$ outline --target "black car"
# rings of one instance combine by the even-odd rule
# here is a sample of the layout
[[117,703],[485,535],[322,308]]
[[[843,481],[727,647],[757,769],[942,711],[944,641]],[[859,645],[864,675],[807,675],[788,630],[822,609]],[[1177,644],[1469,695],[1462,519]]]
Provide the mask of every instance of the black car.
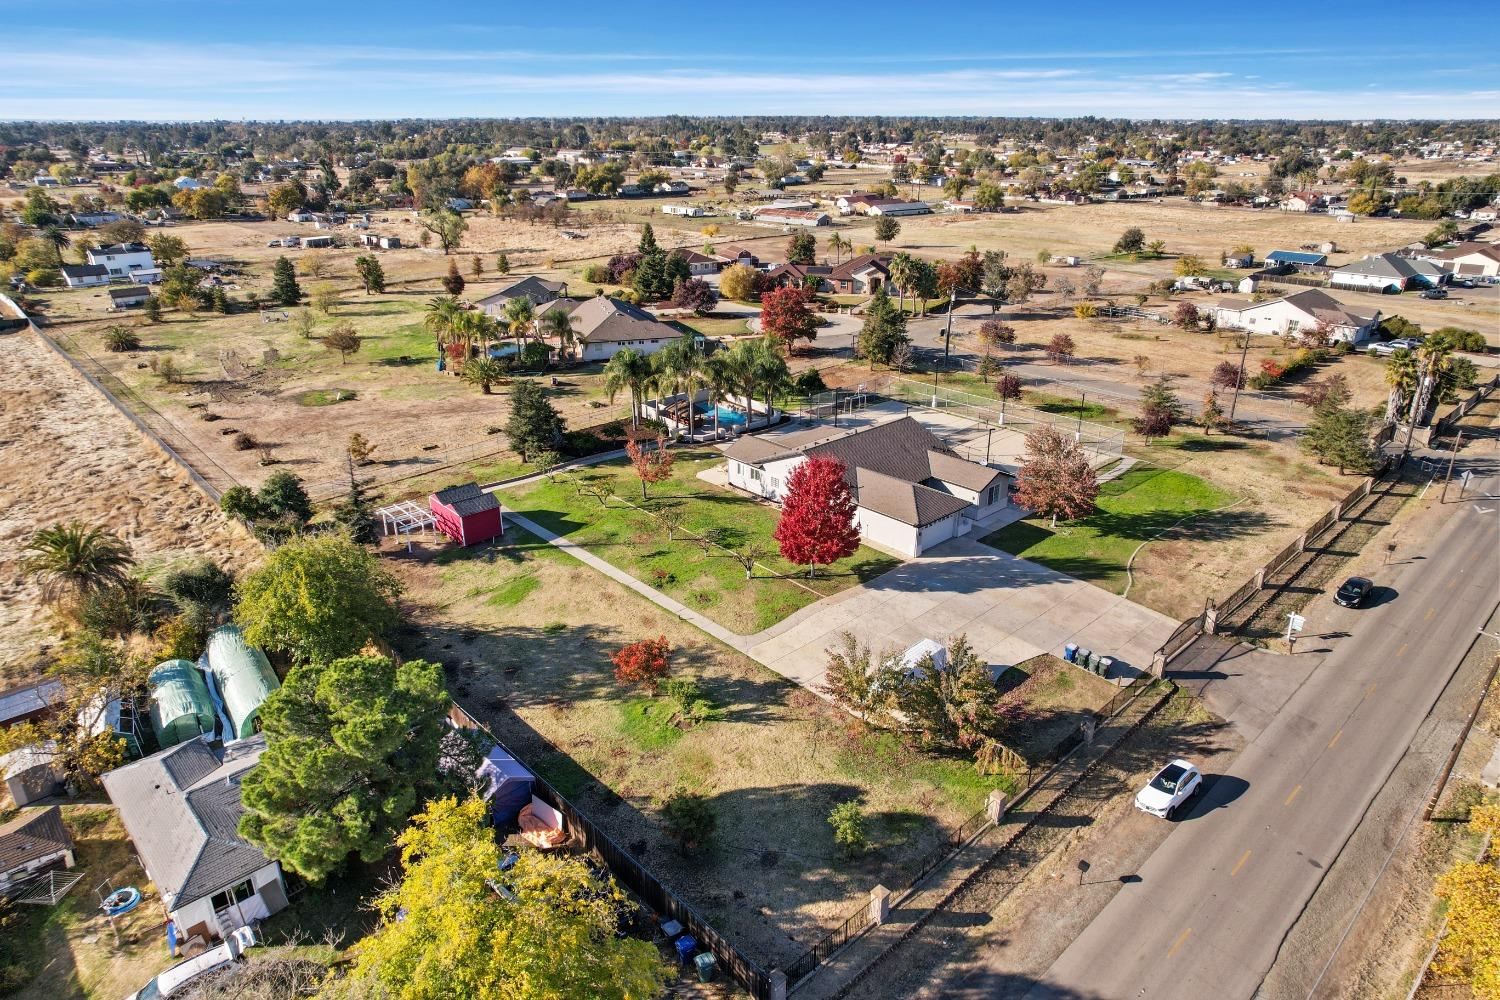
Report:
[[1358,607],[1362,604],[1373,588],[1373,584],[1371,580],[1359,577],[1350,577],[1339,587],[1334,596],[1335,602],[1341,606],[1353,608]]

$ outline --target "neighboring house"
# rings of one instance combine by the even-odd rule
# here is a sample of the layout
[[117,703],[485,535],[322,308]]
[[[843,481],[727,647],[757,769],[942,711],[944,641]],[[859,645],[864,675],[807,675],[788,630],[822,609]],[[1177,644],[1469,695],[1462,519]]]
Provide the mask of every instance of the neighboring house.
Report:
[[812,227],[830,225],[831,220],[827,213],[813,210],[772,207],[762,207],[754,210],[752,216],[757,221],[799,226]]
[[583,361],[606,360],[622,349],[628,347],[644,354],[653,354],[681,338],[683,334],[673,327],[661,322],[639,307],[605,296],[597,296],[577,304],[569,314]]
[[63,822],[60,807],[54,805],[45,809],[22,813],[0,827],[0,894],[6,893],[40,872],[59,866],[70,869],[75,865],[74,844]]
[[550,281],[531,275],[510,278],[508,283],[475,303],[480,310],[493,317],[503,317],[506,305],[512,300],[524,297],[530,299],[534,308],[556,300],[567,293],[567,283]]
[[76,226],[88,228],[96,227],[117,221],[123,218],[119,213],[108,211],[103,212],[94,212],[72,213],[68,216],[69,221]]
[[176,925],[179,940],[221,938],[234,929],[275,913],[287,906],[286,887],[280,865],[238,834],[238,822],[244,810],[240,797],[241,779],[256,765],[267,744],[264,735],[226,744],[211,743],[205,735],[103,774],[102,781],[170,918]]
[[317,214],[305,208],[298,208],[288,213],[286,217],[288,221],[296,223],[303,223],[316,221],[319,217]]
[[62,265],[60,269],[65,285],[70,288],[91,287],[108,284],[110,280],[110,273],[108,268],[101,264],[85,264],[83,265]]
[[34,721],[50,717],[60,705],[65,704],[65,693],[62,683],[54,679],[48,679],[36,683],[0,691],[0,730],[25,722]]
[[868,203],[864,213],[873,216],[902,216],[926,214],[931,214],[932,210],[928,203],[899,200],[881,200]]
[[148,286],[134,285],[129,287],[113,288],[109,289],[110,303],[110,310],[119,310],[142,305],[151,296],[151,290]]
[[661,214],[686,217],[703,217],[707,214],[704,209],[697,205],[663,204],[660,208]]
[[1490,222],[1500,221],[1500,204],[1492,204],[1473,210],[1469,216],[1470,220]]
[[946,208],[950,212],[960,214],[968,214],[981,211],[975,202],[971,200],[964,200],[950,199],[944,203]]
[[333,237],[329,235],[319,235],[317,236],[305,236],[300,238],[300,245],[304,248],[327,248],[333,246]]
[[656,184],[653,190],[654,193],[661,194],[685,194],[690,192],[690,185],[684,181],[678,180],[670,180]]
[[1213,312],[1218,327],[1271,335],[1295,335],[1299,330],[1316,328],[1320,323],[1326,323],[1334,340],[1358,345],[1373,335],[1381,316],[1379,309],[1369,316],[1354,313],[1336,299],[1320,289],[1309,289],[1283,297],[1258,303],[1245,299],[1224,299],[1214,305]]
[[191,177],[180,177],[173,181],[173,185],[179,190],[198,190],[207,187],[203,182]]
[[834,267],[827,277],[827,283],[834,293],[856,295],[873,294],[876,289],[889,281],[891,255],[886,253],[860,254]]
[[21,807],[64,791],[63,777],[57,763],[57,749],[55,741],[50,740],[43,743],[20,747],[0,756],[0,776],[14,806]]
[[767,272],[767,280],[779,287],[791,287],[812,288],[816,291],[823,291],[827,286],[827,279],[834,269],[829,265],[807,265],[787,263],[778,266]]
[[1280,206],[1282,210],[1296,212],[1309,212],[1325,207],[1327,201],[1322,195],[1308,191],[1299,191],[1291,194],[1284,199]]
[[1289,265],[1295,265],[1320,267],[1327,265],[1327,254],[1299,251],[1293,251],[1273,250],[1264,257],[1266,266]]
[[164,274],[160,268],[148,268],[132,271],[129,276],[132,283],[139,285],[153,285],[161,282]]
[[460,212],[472,210],[474,207],[474,202],[470,199],[459,197],[448,198],[444,206],[453,211]]
[[863,214],[870,203],[889,200],[880,195],[866,192],[851,192],[838,196],[835,200],[835,206],[841,215]]
[[687,262],[690,274],[701,275],[718,273],[725,263],[723,258],[716,255],[710,256],[697,251],[686,249],[678,249],[670,252],[681,257]]
[[722,448],[728,460],[728,481],[732,486],[780,503],[792,471],[809,457],[834,458],[846,467],[845,477],[857,505],[856,516],[864,541],[915,558],[931,547],[969,532],[974,522],[1009,506],[1010,475],[1002,471],[961,458],[912,417],[903,417],[850,433],[821,428],[784,434],[745,436]]
[[1328,279],[1334,287],[1385,293],[1399,293],[1413,287],[1431,287],[1441,282],[1430,275],[1430,268],[1419,268],[1416,261],[1390,253],[1368,255],[1361,259],[1334,270]]
[[1458,277],[1500,276],[1500,245],[1477,242],[1466,242],[1444,250],[1426,252],[1424,258]]
[[125,277],[133,270],[155,268],[157,265],[149,248],[142,243],[122,243],[87,249],[86,253],[87,263],[93,265],[104,265],[111,276]]
[[716,252],[724,261],[724,267],[732,266],[737,264],[759,269],[761,261],[756,252],[748,248],[733,245],[716,248]]

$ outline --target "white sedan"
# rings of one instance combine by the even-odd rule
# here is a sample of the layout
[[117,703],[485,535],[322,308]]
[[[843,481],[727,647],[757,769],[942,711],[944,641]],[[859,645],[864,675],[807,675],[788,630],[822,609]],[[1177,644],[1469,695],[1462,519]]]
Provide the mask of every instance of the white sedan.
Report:
[[1177,759],[1164,766],[1135,797],[1135,807],[1152,815],[1170,819],[1182,805],[1201,793],[1203,785],[1202,775],[1193,763],[1182,759]]

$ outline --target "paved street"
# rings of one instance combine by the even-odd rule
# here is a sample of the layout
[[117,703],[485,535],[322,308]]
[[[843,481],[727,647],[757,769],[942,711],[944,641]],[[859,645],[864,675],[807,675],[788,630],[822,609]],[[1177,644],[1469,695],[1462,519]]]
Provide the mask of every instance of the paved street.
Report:
[[[1500,510],[1483,496],[1500,490],[1493,463],[1479,465],[1484,476],[1466,502],[1450,504],[1421,555],[1388,568],[1379,583],[1389,588],[1373,606],[1353,612],[1318,604],[1308,626],[1330,640],[1328,652],[1299,684],[1262,684],[1267,709],[1245,717],[1257,735],[1225,775],[1209,775],[1205,797],[1139,870],[1140,882],[1125,886],[1027,995],[1036,1000],[1250,998],[1276,957],[1281,941],[1403,752],[1494,604],[1500,588]],[[1238,688],[1252,698],[1256,685],[1244,681]]]

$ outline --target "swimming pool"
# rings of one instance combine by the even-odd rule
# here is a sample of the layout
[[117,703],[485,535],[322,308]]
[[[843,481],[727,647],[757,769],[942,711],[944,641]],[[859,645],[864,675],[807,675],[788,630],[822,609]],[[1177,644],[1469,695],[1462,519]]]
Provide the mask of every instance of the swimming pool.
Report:
[[713,418],[716,414],[719,424],[739,426],[747,423],[747,416],[744,412],[734,408],[720,404],[711,409],[706,406],[698,411],[704,417]]

